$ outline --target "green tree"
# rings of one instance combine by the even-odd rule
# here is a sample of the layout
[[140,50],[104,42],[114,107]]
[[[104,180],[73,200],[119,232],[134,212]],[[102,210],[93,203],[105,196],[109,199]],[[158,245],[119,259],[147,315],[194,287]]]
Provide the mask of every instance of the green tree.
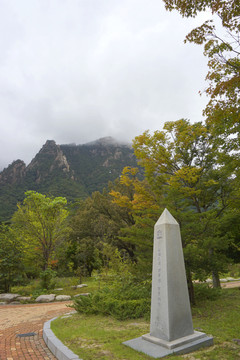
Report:
[[200,26],[192,30],[186,37],[186,41],[192,42],[196,44],[204,44],[204,53],[208,58],[209,71],[206,78],[209,84],[206,92],[209,96],[210,100],[204,112],[207,117],[207,124],[212,126],[212,131],[219,135],[218,140],[218,146],[222,146],[226,150],[239,149],[240,137],[240,124],[239,120],[240,112],[240,43],[239,35],[240,27],[240,1],[232,0],[163,0],[167,10],[178,10],[183,17],[195,17],[200,11],[210,10],[214,18],[205,22]]
[[24,244],[26,254],[34,261],[38,260],[41,267],[44,270],[51,266],[51,262],[57,245],[63,240],[67,229],[66,219],[68,215],[68,212],[66,208],[67,201],[65,198],[61,197],[52,198],[34,191],[27,191],[25,194],[26,196],[22,204],[18,204],[18,209],[13,216],[12,221],[12,225],[17,238],[21,238]]
[[24,274],[23,259],[23,247],[19,240],[14,237],[12,233],[11,228],[5,225],[1,225],[0,228],[0,289],[6,292],[10,292],[11,286],[17,283],[22,280]]
[[[218,228],[220,232],[228,233],[230,239],[232,238],[233,230],[238,228],[237,222],[238,206],[240,178],[240,155],[239,151],[240,141],[240,41],[239,35],[240,27],[240,2],[233,0],[163,0],[168,11],[177,10],[184,17],[196,17],[201,11],[210,10],[212,16],[211,20],[205,22],[200,26],[194,29],[187,35],[185,40],[197,44],[204,45],[204,54],[208,59],[208,64],[209,70],[206,78],[208,85],[206,92],[209,97],[209,101],[203,113],[206,117],[206,123],[213,137],[212,141],[213,147],[213,151],[216,155],[215,161],[221,171],[230,174],[229,181],[231,188],[231,196],[228,201],[230,207],[224,215],[225,230],[223,232],[223,224]],[[231,224],[230,229],[226,229],[226,224]],[[234,246],[230,246],[233,252]]]
[[232,263],[240,263],[240,225],[239,221],[240,215],[240,196],[239,191],[238,189],[238,193],[234,192],[234,195],[231,201],[230,205],[228,209],[225,213],[221,223],[221,231],[226,234],[226,235],[231,241],[228,248],[227,250],[226,248],[226,252]]
[[66,254],[68,258],[74,265],[74,270],[81,269],[91,276],[92,271],[99,268],[103,259],[103,252],[104,244],[109,244],[115,248],[129,250],[119,237],[119,232],[120,228],[126,226],[126,222],[129,220],[127,214],[115,204],[113,204],[109,195],[105,190],[103,193],[98,192],[94,192],[92,196],[81,202],[78,210],[75,215],[71,218],[70,225],[70,230],[68,248]]
[[220,232],[220,220],[231,199],[232,187],[231,173],[225,168],[215,165],[218,154],[212,144],[212,136],[207,127],[200,122],[192,124],[186,120],[179,120],[165,123],[163,131],[157,131],[152,135],[147,131],[142,135],[135,138],[133,146],[137,157],[145,169],[146,177],[154,192],[161,198],[162,206],[167,206],[181,225],[183,242],[190,286],[192,286],[191,275],[192,270],[199,276],[208,275],[211,271],[215,280],[214,285],[219,286],[218,272],[223,270],[227,260],[223,255],[220,263],[218,259],[228,245],[228,240]]

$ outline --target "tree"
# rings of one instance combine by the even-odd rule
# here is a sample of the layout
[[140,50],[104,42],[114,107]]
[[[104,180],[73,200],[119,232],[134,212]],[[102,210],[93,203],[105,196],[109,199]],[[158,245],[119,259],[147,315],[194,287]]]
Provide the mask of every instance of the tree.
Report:
[[147,131],[134,139],[133,146],[140,163],[145,169],[146,178],[151,186],[153,192],[161,198],[161,205],[169,208],[180,224],[181,228],[189,282],[191,286],[191,272],[195,272],[199,276],[208,275],[211,271],[216,280],[216,284],[219,285],[218,272],[223,270],[227,260],[222,256],[222,263],[218,261],[219,255],[228,245],[228,241],[220,231],[220,220],[222,215],[227,208],[231,199],[232,183],[231,175],[226,168],[217,166],[216,161],[218,154],[212,143],[212,136],[207,126],[199,122],[192,124],[187,120],[180,120],[165,123],[163,131],[157,131],[152,135]]
[[[232,228],[237,228],[237,224],[233,223],[237,221],[238,208],[233,206],[239,198],[240,166],[240,154],[239,150],[240,142],[240,47],[240,39],[239,35],[240,27],[240,2],[235,0],[163,0],[167,10],[178,10],[183,17],[196,17],[200,11],[210,10],[212,15],[212,19],[203,23],[202,25],[194,29],[187,35],[185,40],[197,44],[204,45],[204,55],[208,57],[208,64],[209,70],[206,78],[208,85],[206,92],[210,99],[203,113],[206,117],[206,124],[213,137],[212,141],[213,147],[213,151],[217,153],[216,162],[221,170],[227,172],[232,175],[229,178],[231,186],[231,206],[232,210],[227,212],[228,223],[232,223]],[[229,235],[232,232],[227,231]]]
[[78,210],[72,218],[70,222],[70,230],[67,254],[68,260],[72,261],[74,270],[80,271],[80,269],[91,276],[93,269],[99,269],[103,261],[104,244],[109,244],[112,248],[121,250],[132,251],[128,247],[119,237],[119,230],[129,222],[129,217],[126,212],[115,204],[113,204],[107,190],[102,193],[98,192],[94,192],[92,196],[81,202]]
[[153,238],[153,233],[154,225],[158,218],[161,211],[161,199],[154,192],[146,179],[140,180],[138,176],[139,170],[138,168],[125,167],[122,172],[120,179],[111,189],[110,194],[113,199],[112,201],[127,212],[131,222],[126,226],[121,229],[119,234],[123,242],[132,246],[132,260],[137,264],[132,269],[138,277],[145,277],[151,272],[152,264]]
[[25,198],[22,204],[18,204],[18,209],[13,216],[12,221],[14,231],[17,238],[19,237],[23,240],[26,254],[34,260],[40,259],[39,260],[40,265],[44,271],[51,266],[51,261],[56,247],[59,242],[64,240],[64,236],[67,228],[66,221],[68,214],[66,207],[67,201],[65,198],[61,197],[52,198],[34,191],[27,191],[25,194]]
[[11,228],[5,225],[1,225],[0,228],[0,289],[6,292],[10,292],[11,286],[15,284],[21,280],[24,274],[23,259],[23,247],[21,243],[14,237],[12,233]]
[[[240,40],[239,36],[240,26],[240,1],[232,0],[163,0],[167,10],[178,10],[183,17],[195,17],[200,11],[210,10],[213,16],[213,20],[206,21],[200,26],[192,30],[186,37],[186,41],[192,42],[196,44],[204,44],[204,53],[209,59],[208,65],[209,71],[206,78],[210,84],[205,92],[209,95],[210,100],[204,112],[207,117],[207,123],[218,136],[217,142],[217,146],[222,146],[224,150],[228,151],[239,149],[240,139],[240,124],[239,120],[240,114]],[[219,19],[222,27],[219,30]]]

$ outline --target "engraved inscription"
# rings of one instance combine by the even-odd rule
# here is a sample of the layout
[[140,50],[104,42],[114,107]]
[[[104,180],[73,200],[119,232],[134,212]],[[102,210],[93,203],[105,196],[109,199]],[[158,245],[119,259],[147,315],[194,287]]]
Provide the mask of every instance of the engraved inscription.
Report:
[[163,327],[162,326],[162,319],[160,319],[160,308],[162,305],[161,293],[162,281],[162,252],[160,248],[160,243],[162,238],[163,240],[163,235],[162,230],[158,229],[155,236],[157,241],[156,246],[156,269],[155,267],[157,282],[155,289],[155,293],[157,298],[156,305],[158,309],[155,314],[154,325],[155,329],[158,329],[162,331]]
[[158,282],[157,290],[158,288],[157,294],[158,306],[160,306],[161,302],[161,252],[159,248],[157,251],[157,284]]

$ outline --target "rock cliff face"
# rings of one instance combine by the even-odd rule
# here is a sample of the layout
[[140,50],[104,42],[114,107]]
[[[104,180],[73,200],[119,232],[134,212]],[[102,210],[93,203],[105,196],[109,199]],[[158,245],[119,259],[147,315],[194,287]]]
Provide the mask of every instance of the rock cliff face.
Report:
[[59,168],[61,169],[65,172],[69,172],[70,168],[66,158],[62,151],[61,150],[59,145],[56,145],[55,141],[51,140],[47,140],[45,144],[28,166],[28,170],[32,169],[37,168],[40,166],[42,161],[51,160],[50,171],[51,173],[55,168]]
[[35,178],[35,182],[39,184],[47,178],[52,174],[53,174],[57,171],[65,173],[70,173],[70,167],[65,156],[60,148],[60,146],[56,144],[54,140],[48,140],[45,144],[27,167],[26,170],[26,174],[31,173]]
[[57,196],[66,196],[68,200],[73,201],[78,198],[85,198],[90,195],[93,191],[100,191],[107,186],[109,181],[113,181],[120,176],[122,171],[125,166],[137,166],[137,162],[130,144],[123,144],[119,143],[109,136],[83,145],[57,145],[55,141],[51,140],[47,140],[46,142],[27,167],[23,161],[19,160],[15,161],[0,173],[0,221],[4,221],[9,220],[16,208],[17,202],[22,201],[24,197],[24,192],[28,190],[32,190]]
[[1,174],[0,172],[0,185],[3,184],[7,183],[9,184],[13,184],[23,181],[21,180],[25,177],[26,171],[26,167],[25,163],[21,160],[16,160],[6,169],[3,170]]

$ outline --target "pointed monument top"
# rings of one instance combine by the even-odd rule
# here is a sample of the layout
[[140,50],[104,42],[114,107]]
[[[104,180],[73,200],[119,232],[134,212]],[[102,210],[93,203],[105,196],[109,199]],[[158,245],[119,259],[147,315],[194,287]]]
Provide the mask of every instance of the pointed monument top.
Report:
[[175,219],[167,209],[166,207],[165,209],[158,220],[156,224],[156,225],[165,224],[171,224],[178,225],[178,223]]

